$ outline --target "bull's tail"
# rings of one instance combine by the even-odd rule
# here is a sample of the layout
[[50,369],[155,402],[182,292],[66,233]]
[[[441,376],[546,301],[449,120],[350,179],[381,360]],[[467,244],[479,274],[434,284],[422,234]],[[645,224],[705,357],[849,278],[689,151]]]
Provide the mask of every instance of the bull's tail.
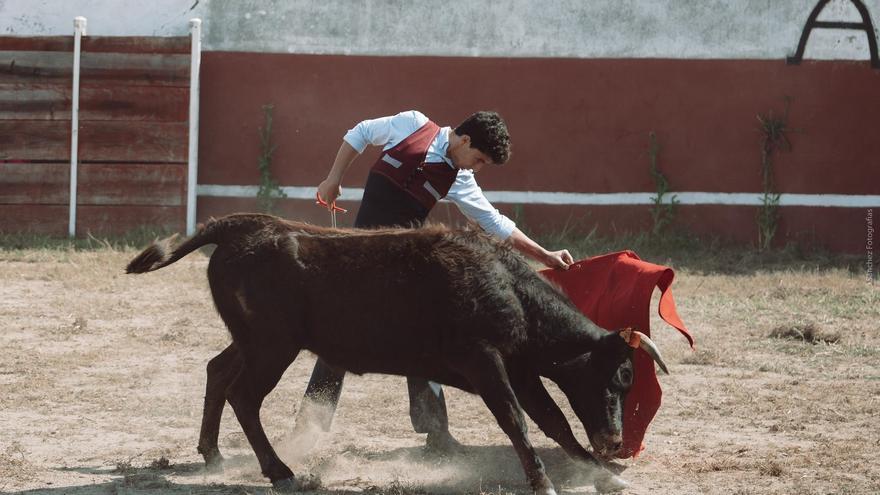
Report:
[[[263,214],[248,213],[246,214],[235,214],[217,219],[212,219],[203,225],[199,226],[198,231],[175,248],[171,248],[176,235],[156,241],[135,257],[126,268],[126,273],[144,273],[160,269],[179,260],[198,248],[210,244],[224,245],[248,235],[253,235],[264,229],[274,229],[287,230],[291,229],[292,225],[277,217]],[[306,227],[300,224],[297,229],[301,230]]]
[[155,241],[129,262],[126,268],[126,273],[144,273],[160,269],[177,261],[193,251],[205,245],[216,243],[214,232],[210,223],[203,227],[193,236],[189,238],[175,248],[171,248],[177,234]]

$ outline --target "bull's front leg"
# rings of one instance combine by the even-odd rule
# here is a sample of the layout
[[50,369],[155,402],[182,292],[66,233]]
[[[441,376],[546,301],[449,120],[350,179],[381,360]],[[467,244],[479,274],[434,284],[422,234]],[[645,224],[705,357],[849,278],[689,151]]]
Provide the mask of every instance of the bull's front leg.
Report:
[[532,489],[539,495],[557,495],[553,485],[546,473],[543,463],[532,446],[527,435],[527,423],[510,383],[503,361],[498,352],[493,349],[484,349],[476,352],[455,366],[460,373],[467,378],[495,417],[502,429],[510,439],[518,455]]
[[537,375],[523,373],[513,379],[511,383],[518,400],[525,411],[546,435],[560,445],[569,457],[585,463],[597,472],[594,477],[594,485],[599,493],[620,491],[629,486],[627,482],[603,468],[598,460],[580,444],[574,435],[564,414],[552,398]]
[[209,470],[221,470],[223,458],[218,447],[218,438],[222,414],[226,401],[225,391],[240,370],[242,363],[240,355],[234,344],[230,344],[227,348],[210,360],[207,366],[207,379],[202,420],[198,448],[198,452],[202,455]]

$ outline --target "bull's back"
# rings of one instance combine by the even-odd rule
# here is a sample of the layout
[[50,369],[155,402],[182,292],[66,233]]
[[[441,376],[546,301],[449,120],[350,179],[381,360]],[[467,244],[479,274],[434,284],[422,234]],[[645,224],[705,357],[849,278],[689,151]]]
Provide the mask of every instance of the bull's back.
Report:
[[411,374],[422,368],[439,366],[448,354],[455,353],[488,329],[482,320],[488,315],[472,318],[474,301],[465,300],[465,295],[456,293],[457,273],[444,259],[441,236],[401,236],[392,234],[336,239],[301,239],[299,253],[304,268],[303,275],[309,288],[305,296],[308,300],[307,347],[328,361],[356,372],[376,372]]
[[449,233],[412,231],[412,236],[402,232],[327,236],[303,235],[293,232],[254,238],[216,249],[208,271],[218,308],[242,315],[249,333],[237,337],[257,342],[279,340],[313,351],[329,362],[353,371],[412,374],[441,367],[448,357],[471,349],[476,341],[493,341],[511,347],[523,338],[521,311],[505,268],[489,253],[473,253],[474,248],[450,241]]

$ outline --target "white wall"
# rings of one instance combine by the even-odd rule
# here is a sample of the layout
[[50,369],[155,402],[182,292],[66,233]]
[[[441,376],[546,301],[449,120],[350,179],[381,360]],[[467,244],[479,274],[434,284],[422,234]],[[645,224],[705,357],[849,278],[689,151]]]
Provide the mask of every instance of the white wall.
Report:
[[193,17],[203,17],[206,12],[204,0],[5,0],[0,0],[0,35],[44,36],[49,35],[67,35],[73,33],[73,18],[81,15],[88,19],[88,34],[106,36],[126,35],[131,36],[168,36],[188,34],[188,20]]
[[[90,35],[186,35],[190,17],[201,17],[204,22],[204,50],[338,54],[622,58],[729,58],[780,59],[794,53],[805,21],[817,0],[515,0],[484,2],[469,0],[0,0],[0,35],[44,35],[71,34],[74,15],[87,16]],[[866,36],[854,31],[816,30],[811,37],[805,58],[840,59],[869,59]],[[860,20],[849,0],[832,0],[820,20]],[[876,29],[880,16],[880,0],[865,0]]]

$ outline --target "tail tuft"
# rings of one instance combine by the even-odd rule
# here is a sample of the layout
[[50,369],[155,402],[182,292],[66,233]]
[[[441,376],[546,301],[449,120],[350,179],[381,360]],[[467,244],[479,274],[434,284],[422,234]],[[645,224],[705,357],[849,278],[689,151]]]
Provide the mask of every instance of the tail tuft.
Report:
[[136,273],[136,274],[149,272],[162,267],[172,254],[171,244],[176,235],[161,240],[157,240],[138,255],[126,266],[126,274]]

